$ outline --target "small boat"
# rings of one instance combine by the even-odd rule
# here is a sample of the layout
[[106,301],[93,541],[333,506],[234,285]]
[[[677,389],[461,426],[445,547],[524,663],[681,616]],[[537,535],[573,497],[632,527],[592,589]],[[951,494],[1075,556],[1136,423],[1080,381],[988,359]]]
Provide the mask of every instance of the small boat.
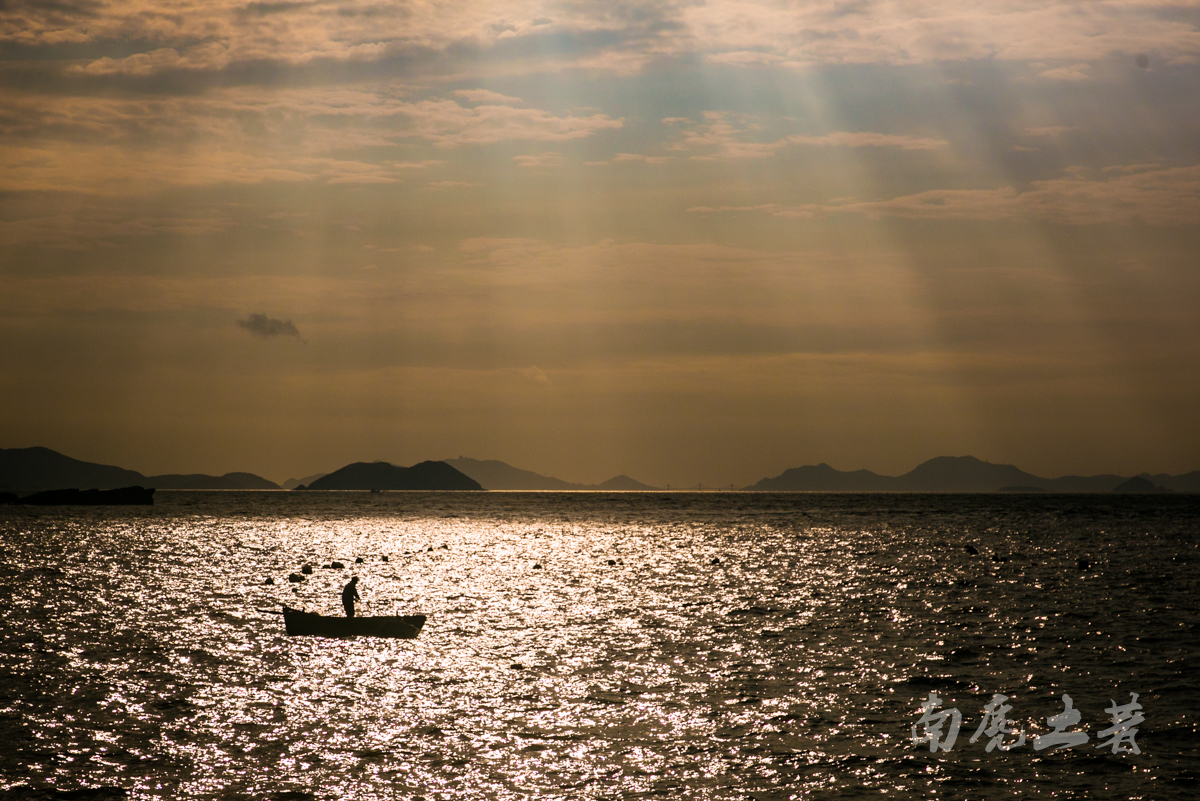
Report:
[[426,620],[426,615],[348,617],[325,616],[291,608],[285,605],[283,611],[287,636],[347,637],[352,636],[364,636],[411,639],[417,637]]

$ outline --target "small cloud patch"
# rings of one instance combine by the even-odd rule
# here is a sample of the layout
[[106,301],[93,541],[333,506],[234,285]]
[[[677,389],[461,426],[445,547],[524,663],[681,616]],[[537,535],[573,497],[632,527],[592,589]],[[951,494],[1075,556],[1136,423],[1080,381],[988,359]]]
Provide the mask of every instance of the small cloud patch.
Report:
[[279,336],[289,336],[299,338],[300,334],[294,323],[290,320],[282,320],[273,318],[261,313],[254,313],[245,319],[237,320],[237,325],[247,331],[254,336],[266,339]]
[[537,168],[558,167],[563,165],[564,159],[560,153],[551,151],[530,155],[519,155],[512,158],[513,162],[517,167],[528,168]]

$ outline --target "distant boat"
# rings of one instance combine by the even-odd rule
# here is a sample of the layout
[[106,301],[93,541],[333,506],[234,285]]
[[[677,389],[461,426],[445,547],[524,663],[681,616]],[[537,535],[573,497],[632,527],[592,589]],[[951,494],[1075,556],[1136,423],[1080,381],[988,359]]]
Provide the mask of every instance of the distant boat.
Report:
[[352,636],[364,636],[411,639],[417,637],[426,620],[426,615],[396,616],[342,617],[321,615],[291,608],[285,605],[283,612],[287,636],[347,637]]

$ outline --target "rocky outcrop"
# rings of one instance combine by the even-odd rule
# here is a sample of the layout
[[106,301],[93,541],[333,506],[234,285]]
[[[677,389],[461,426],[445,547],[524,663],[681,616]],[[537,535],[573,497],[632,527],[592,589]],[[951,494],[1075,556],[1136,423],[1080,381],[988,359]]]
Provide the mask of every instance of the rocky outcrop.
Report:
[[97,489],[82,490],[73,488],[42,491],[25,497],[20,498],[15,502],[19,505],[50,506],[67,505],[152,505],[155,489],[138,486],[131,486],[122,488],[105,490]]

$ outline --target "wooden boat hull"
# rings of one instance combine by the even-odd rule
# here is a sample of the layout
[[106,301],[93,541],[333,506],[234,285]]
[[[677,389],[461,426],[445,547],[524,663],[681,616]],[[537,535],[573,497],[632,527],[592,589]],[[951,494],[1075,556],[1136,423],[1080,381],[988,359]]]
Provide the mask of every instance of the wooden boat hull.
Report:
[[397,616],[337,617],[320,615],[284,606],[283,613],[287,636],[347,637],[352,636],[365,636],[409,639],[417,637],[426,620],[426,615]]

